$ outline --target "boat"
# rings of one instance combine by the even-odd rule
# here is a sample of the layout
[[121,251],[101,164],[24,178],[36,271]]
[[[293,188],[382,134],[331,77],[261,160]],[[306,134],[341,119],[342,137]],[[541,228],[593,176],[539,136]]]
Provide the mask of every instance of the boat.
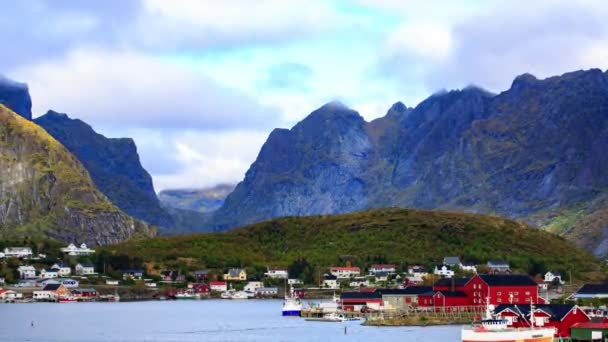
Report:
[[328,302],[320,302],[317,306],[321,311],[323,313],[335,313],[341,310],[341,305],[340,296],[334,293],[332,299],[332,301]]
[[286,291],[282,311],[282,316],[300,316],[302,308],[302,304],[299,297],[293,293],[293,289],[289,290],[291,291]]
[[334,312],[326,314],[322,317],[313,317],[304,319],[307,321],[320,322],[342,322],[359,320],[361,318],[355,317],[349,318],[343,313]]
[[246,299],[250,298],[249,294],[245,291],[235,291],[233,288],[222,293],[221,296],[222,299]]
[[177,293],[175,296],[176,299],[189,300],[199,299],[199,296],[193,293],[184,292],[182,293]]
[[515,341],[520,342],[553,342],[555,332],[555,328],[545,327],[537,327],[534,323],[534,307],[531,303],[529,326],[521,328],[508,328],[508,320],[504,319],[498,319],[492,316],[491,312],[494,308],[490,305],[487,305],[485,318],[478,324],[463,328],[461,332],[461,342],[511,342]]
[[222,292],[220,296],[223,299],[231,299],[232,297],[232,293],[235,291],[231,289],[230,290]]

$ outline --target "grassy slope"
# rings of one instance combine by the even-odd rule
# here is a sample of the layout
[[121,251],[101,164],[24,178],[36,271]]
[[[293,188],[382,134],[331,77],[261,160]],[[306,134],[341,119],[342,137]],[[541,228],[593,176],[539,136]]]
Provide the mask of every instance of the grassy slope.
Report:
[[124,254],[157,263],[170,264],[179,258],[193,258],[197,267],[227,266],[240,264],[244,266],[261,265],[286,265],[300,257],[304,257],[313,264],[326,266],[339,263],[339,255],[356,255],[361,262],[372,260],[374,256],[385,256],[388,262],[429,264],[440,260],[447,255],[458,255],[483,262],[489,259],[508,259],[515,267],[526,270],[532,262],[541,262],[551,269],[572,270],[574,274],[596,277],[601,267],[599,261],[586,252],[578,249],[561,237],[508,220],[490,216],[432,211],[400,209],[381,209],[342,215],[280,218],[224,233],[203,234],[175,237],[162,237],[104,247],[106,251],[115,254]]

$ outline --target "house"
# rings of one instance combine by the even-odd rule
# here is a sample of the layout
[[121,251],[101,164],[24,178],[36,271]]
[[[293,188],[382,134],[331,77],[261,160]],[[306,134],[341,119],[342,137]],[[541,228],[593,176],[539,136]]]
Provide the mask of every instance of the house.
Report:
[[397,310],[397,311],[406,309],[411,306],[418,306],[418,299],[419,295],[432,291],[432,287],[428,286],[409,286],[403,289],[376,289],[375,292],[381,293],[382,299],[382,304],[385,310]]
[[2,258],[2,259],[6,257],[4,253],[2,252],[0,252],[0,258]]
[[193,277],[199,281],[206,281],[208,277],[209,273],[207,270],[201,270],[193,272]]
[[48,284],[40,291],[33,291],[33,300],[55,300],[61,296],[68,296],[72,293],[62,284]]
[[246,280],[247,276],[246,270],[237,268],[232,268],[231,270],[230,268],[226,274],[224,274],[224,280],[229,281],[242,281]]
[[4,285],[6,282],[5,278],[4,277],[0,277],[0,285]]
[[408,267],[408,274],[421,279],[428,276],[428,271],[425,266],[418,265],[415,265]]
[[291,285],[299,285],[303,284],[303,281],[301,279],[295,278],[289,278],[288,280],[288,284]]
[[571,326],[570,332],[570,336],[573,341],[605,341],[608,336],[608,322],[585,322],[583,323],[576,323]]
[[585,284],[567,299],[595,299],[608,298],[608,284]]
[[370,275],[374,276],[378,273],[387,273],[391,274],[396,272],[396,265],[392,264],[375,264],[370,267],[369,271]]
[[225,281],[211,281],[209,284],[211,291],[220,292],[228,291],[227,290],[227,282]]
[[15,258],[26,259],[30,258],[33,256],[32,249],[29,247],[8,247],[4,249],[4,255],[6,258],[17,257]]
[[494,273],[506,273],[510,272],[510,265],[507,261],[501,260],[491,260],[487,262],[487,267],[489,272]]
[[58,275],[61,277],[63,277],[71,275],[71,268],[69,265],[62,263],[56,263],[51,266],[51,269],[57,269],[58,271]]
[[562,277],[561,273],[548,271],[544,276],[544,282],[547,283],[552,283],[557,282],[562,285],[565,283],[562,278]]
[[75,267],[75,271],[77,275],[88,275],[95,274],[94,265],[90,263],[78,263]]
[[507,304],[515,304],[530,305],[530,303],[544,303],[544,299],[539,296],[537,283],[528,275],[512,274],[485,274],[481,275],[476,275],[464,286],[464,290],[472,301],[471,305],[485,305],[488,297],[490,304],[494,305]]
[[192,291],[196,294],[198,294],[204,296],[208,296],[210,295],[212,290],[211,290],[210,286],[204,283],[195,283],[197,284],[193,284]]
[[264,285],[263,282],[257,281],[249,281],[247,285],[245,285],[244,290],[244,291],[255,292],[257,288],[261,288],[265,286]]
[[340,296],[340,301],[342,302],[342,306],[345,311],[354,311],[359,312],[363,309],[368,308],[375,310],[379,310],[382,306],[382,296],[380,292],[370,291],[366,292],[362,291],[356,292],[343,292]]
[[30,247],[8,247],[4,249],[4,257],[6,258],[17,257],[15,258],[25,259],[32,258],[33,255],[32,250]]
[[59,273],[58,275],[59,270],[57,269],[43,269],[40,274],[41,278],[46,279],[56,278],[59,277]]
[[377,272],[372,275],[369,276],[376,279],[374,279],[376,283],[385,282],[389,281],[389,276],[392,274],[388,272]]
[[166,271],[161,272],[161,281],[166,282],[184,282],[186,277],[177,271],[170,270],[166,270]]
[[404,286],[421,285],[424,283],[424,277],[422,277],[415,275],[407,275],[405,277],[402,285]]
[[266,272],[265,275],[266,276],[273,279],[287,279],[288,277],[288,269],[284,267],[268,267]]
[[335,276],[339,279],[348,279],[352,277],[359,276],[361,272],[359,267],[331,267],[330,270],[330,274],[334,275]]
[[[589,322],[591,318],[581,308],[576,305],[570,304],[539,304],[534,306],[534,325],[541,327],[554,327],[556,330],[555,337],[561,337],[563,338],[570,337],[570,330],[573,325]],[[508,326],[515,328],[530,327],[531,307],[528,305],[522,305],[505,304],[497,306],[494,312],[497,317],[508,321]]]
[[4,289],[0,288],[0,301],[9,302],[11,302],[17,299],[21,299],[23,298],[23,294],[17,292],[12,290]]
[[434,274],[442,277],[449,278],[454,277],[455,273],[452,268],[452,266],[445,264],[441,264],[443,265],[436,265],[434,270]]
[[17,268],[17,270],[21,279],[34,278],[36,277],[36,269],[32,266],[26,265],[22,265]]
[[465,272],[473,273],[477,273],[477,267],[475,263],[469,262],[465,262],[460,265],[460,269]]
[[339,289],[339,286],[338,279],[336,276],[329,274],[325,274],[324,277],[322,285],[322,287],[332,289]]
[[354,288],[361,287],[365,287],[369,286],[369,282],[366,277],[355,277],[350,281],[349,286]]
[[115,286],[119,285],[119,281],[117,280],[111,279],[107,279],[105,282],[106,285]]
[[443,261],[443,265],[446,265],[452,267],[459,266],[459,268],[462,264],[460,258],[461,257],[453,256],[447,256],[449,257],[444,257]]
[[87,247],[88,246],[84,243],[81,244],[80,247],[76,247],[72,242],[68,246],[60,249],[62,252],[70,256],[78,256],[89,255],[95,252],[95,251]]
[[71,294],[76,297],[79,298],[94,298],[98,296],[98,293],[95,289],[91,288],[78,288],[71,290]]
[[129,279],[136,280],[140,280],[143,278],[144,272],[142,269],[128,269],[122,271],[123,280],[127,280]]
[[27,279],[23,279],[18,282],[15,286],[18,287],[36,287],[37,285],[37,280],[39,279],[34,278],[31,278]]
[[278,288],[276,287],[259,287],[261,288],[256,288],[255,293],[256,296],[261,297],[270,297],[277,296],[278,294]]

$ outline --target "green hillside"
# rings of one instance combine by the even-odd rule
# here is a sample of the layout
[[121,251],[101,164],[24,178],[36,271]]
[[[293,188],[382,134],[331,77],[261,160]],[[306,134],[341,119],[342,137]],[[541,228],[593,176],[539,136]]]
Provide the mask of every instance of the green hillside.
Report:
[[601,263],[590,254],[576,247],[561,237],[510,220],[489,216],[446,212],[402,209],[381,209],[342,215],[281,218],[256,224],[228,232],[172,237],[160,237],[130,242],[104,247],[99,256],[128,256],[132,259],[163,266],[177,266],[186,264],[190,268],[218,268],[234,266],[251,267],[269,265],[281,265],[286,266],[299,259],[306,259],[311,265],[320,266],[336,265],[347,258],[357,265],[365,266],[374,262],[389,262],[401,265],[416,263],[430,265],[448,255],[458,255],[467,260],[484,263],[489,259],[506,259],[517,269],[534,273],[547,269],[570,272],[576,277],[591,278],[600,278]]

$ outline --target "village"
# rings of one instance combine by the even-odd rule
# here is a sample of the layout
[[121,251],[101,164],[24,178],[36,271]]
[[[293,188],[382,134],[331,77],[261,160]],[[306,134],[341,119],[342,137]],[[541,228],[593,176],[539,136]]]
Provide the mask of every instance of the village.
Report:
[[[0,254],[0,258],[3,268],[13,268],[13,279],[0,278],[0,302],[11,303],[49,302],[68,303],[99,301],[194,299],[219,298],[225,299],[282,298],[290,291],[295,296],[302,299],[334,298],[335,306],[328,306],[351,317],[365,317],[365,325],[405,325],[466,324],[479,319],[490,304],[496,317],[507,320],[510,327],[523,327],[530,324],[529,320],[533,309],[534,325],[555,327],[556,337],[587,336],[590,330],[602,332],[608,338],[608,313],[604,304],[608,303],[608,284],[571,284],[572,279],[557,271],[548,271],[536,277],[512,271],[508,261],[490,260],[482,264],[461,261],[458,256],[447,256],[432,268],[421,265],[402,266],[395,264],[372,264],[366,269],[353,265],[330,266],[319,276],[315,284],[305,283],[302,278],[290,277],[288,267],[268,266],[261,277],[250,276],[245,268],[229,268],[221,272],[206,270],[183,272],[179,270],[162,270],[152,275],[142,268],[129,268],[106,273],[87,261],[96,252],[83,244],[60,247],[60,258],[53,262],[44,254],[34,254],[31,247],[6,247]],[[322,306],[310,304],[297,313],[303,317],[318,317],[328,313]]]

